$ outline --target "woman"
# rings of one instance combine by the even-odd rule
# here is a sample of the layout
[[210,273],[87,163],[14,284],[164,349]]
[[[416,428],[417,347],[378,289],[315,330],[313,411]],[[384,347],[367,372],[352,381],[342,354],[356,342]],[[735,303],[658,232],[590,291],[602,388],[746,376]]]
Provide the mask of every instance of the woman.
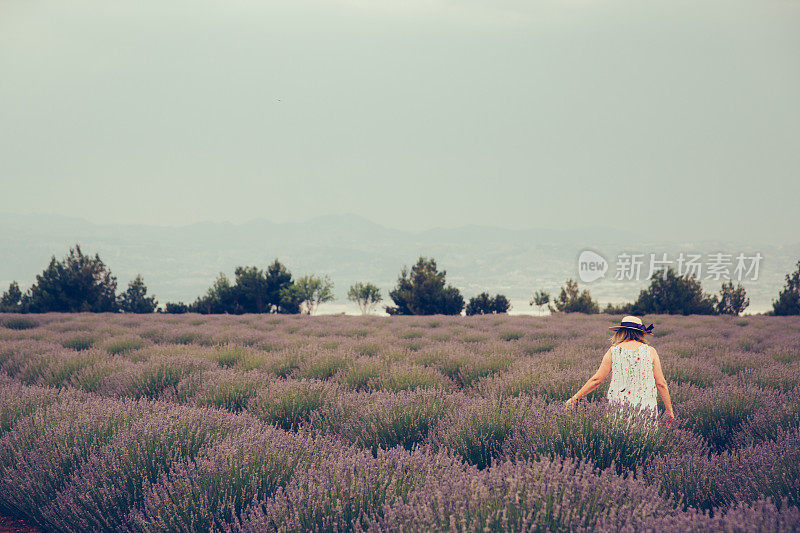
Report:
[[654,416],[657,412],[656,389],[660,395],[663,402],[668,423],[674,420],[674,414],[666,381],[663,374],[659,356],[655,349],[647,344],[644,336],[651,333],[653,325],[645,328],[640,319],[633,316],[625,316],[619,326],[610,327],[615,333],[612,339],[612,346],[605,354],[599,369],[576,394],[565,403],[566,409],[598,387],[611,372],[612,378],[607,397],[610,402],[627,404],[637,408],[649,408]]

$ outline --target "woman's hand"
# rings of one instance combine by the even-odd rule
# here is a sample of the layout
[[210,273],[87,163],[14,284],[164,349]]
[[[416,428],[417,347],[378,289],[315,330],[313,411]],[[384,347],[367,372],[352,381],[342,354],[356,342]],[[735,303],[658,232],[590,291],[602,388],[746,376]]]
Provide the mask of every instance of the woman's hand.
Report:
[[668,427],[675,420],[675,416],[673,410],[671,409],[665,412],[666,424]]
[[564,406],[564,410],[566,411],[575,406],[577,402],[577,401],[574,396],[573,396],[565,402]]

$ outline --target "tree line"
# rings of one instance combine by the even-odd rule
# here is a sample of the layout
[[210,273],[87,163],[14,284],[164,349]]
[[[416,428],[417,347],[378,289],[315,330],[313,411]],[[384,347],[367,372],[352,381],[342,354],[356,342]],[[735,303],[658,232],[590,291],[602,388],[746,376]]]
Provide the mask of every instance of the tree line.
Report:
[[[204,294],[191,303],[168,302],[160,309],[155,297],[150,295],[141,275],[137,275],[122,292],[117,293],[117,280],[99,256],[85,254],[77,244],[61,261],[52,256],[49,264],[25,293],[14,280],[0,298],[0,312],[34,313],[53,312],[92,312],[237,314],[255,313],[314,314],[320,305],[334,300],[334,284],[327,275],[308,274],[295,279],[286,266],[276,259],[264,269],[254,266],[237,266],[232,280],[222,272]],[[484,292],[465,301],[460,290],[447,283],[445,270],[440,270],[433,258],[420,257],[410,268],[404,266],[389,296],[393,305],[384,306],[388,315],[474,315],[507,313],[512,307],[506,295]],[[729,281],[723,283],[718,295],[709,295],[703,291],[700,281],[694,276],[677,274],[672,268],[661,275],[654,275],[635,301],[618,305],[608,304],[601,312],[615,314],[719,314],[738,315],[748,307],[749,299],[743,286]],[[588,290],[580,290],[576,281],[569,278],[554,299],[547,290],[538,290],[529,305],[555,312],[599,314],[601,309]],[[786,275],[786,284],[773,304],[773,315],[800,315],[800,260],[796,271]],[[380,289],[371,282],[358,282],[349,287],[347,298],[358,305],[363,315],[372,313],[383,300]]]
[[[529,304],[541,308],[546,307],[552,312],[596,314],[601,312],[611,314],[639,315],[654,314],[740,315],[749,305],[750,301],[742,284],[734,285],[732,280],[723,282],[718,294],[709,294],[703,291],[700,281],[693,275],[680,275],[670,267],[666,272],[653,274],[648,287],[641,290],[635,301],[616,305],[610,303],[602,310],[587,289],[580,291],[576,282],[569,278],[556,297],[551,299],[550,294],[544,290],[537,291]],[[800,261],[798,261],[796,271],[786,275],[786,282],[777,299],[773,301],[773,308],[768,314],[779,316],[784,315],[800,315]]]

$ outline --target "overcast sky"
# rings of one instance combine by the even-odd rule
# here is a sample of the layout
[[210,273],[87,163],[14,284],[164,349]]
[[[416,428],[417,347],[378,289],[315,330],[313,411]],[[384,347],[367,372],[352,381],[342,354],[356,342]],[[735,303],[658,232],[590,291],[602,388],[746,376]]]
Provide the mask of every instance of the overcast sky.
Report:
[[70,214],[98,222],[182,224],[203,220],[304,220],[318,214],[356,213],[391,227],[414,229],[475,223],[515,228],[601,225],[636,228],[657,238],[746,238],[797,242],[800,207],[800,1],[613,1],[271,0],[267,1],[141,0],[124,2],[0,0],[0,212]]

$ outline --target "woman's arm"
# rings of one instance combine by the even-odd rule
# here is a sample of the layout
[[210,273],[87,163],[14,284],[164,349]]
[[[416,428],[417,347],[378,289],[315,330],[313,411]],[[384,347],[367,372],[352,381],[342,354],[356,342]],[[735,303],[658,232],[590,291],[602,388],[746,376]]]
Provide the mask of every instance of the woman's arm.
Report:
[[566,408],[574,404],[579,399],[585,396],[597,388],[610,373],[612,363],[611,348],[605,354],[599,368],[596,372],[577,393],[566,402],[564,407]]
[[653,365],[653,369],[656,386],[665,408],[665,414],[670,422],[675,418],[668,388],[662,369],[659,356],[655,348],[651,347]]

